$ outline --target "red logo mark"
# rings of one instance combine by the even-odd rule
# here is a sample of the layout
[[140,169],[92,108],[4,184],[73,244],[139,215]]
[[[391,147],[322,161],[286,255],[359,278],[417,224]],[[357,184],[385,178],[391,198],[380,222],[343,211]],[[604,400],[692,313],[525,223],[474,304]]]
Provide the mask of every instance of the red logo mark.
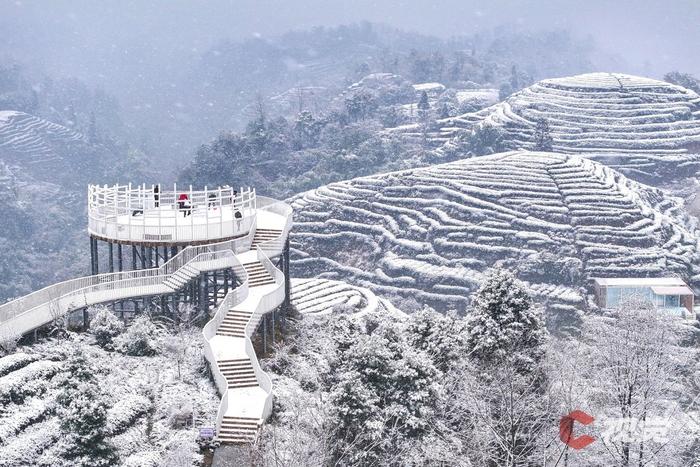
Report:
[[577,450],[581,449],[589,445],[595,441],[595,438],[587,435],[582,435],[577,437],[573,437],[573,429],[575,421],[583,425],[590,425],[594,420],[594,418],[588,414],[580,410],[575,410],[560,419],[559,428],[561,441],[570,447]]

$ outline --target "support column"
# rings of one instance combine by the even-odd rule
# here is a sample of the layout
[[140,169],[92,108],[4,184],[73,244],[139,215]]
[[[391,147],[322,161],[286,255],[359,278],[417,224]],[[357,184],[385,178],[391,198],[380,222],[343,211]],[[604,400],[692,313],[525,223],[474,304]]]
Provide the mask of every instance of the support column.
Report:
[[277,308],[273,309],[273,310],[271,314],[271,338],[272,344],[274,347],[275,341],[275,316]]
[[267,354],[267,316],[263,315],[262,319],[263,319],[262,327],[263,329],[263,355]]
[[286,331],[286,318],[290,311],[291,307],[290,296],[291,298],[290,269],[290,242],[288,237],[287,237],[284,248],[283,257],[283,261],[284,265],[283,270],[285,281],[285,297],[283,302],[283,306],[281,314],[281,331],[284,335]]
[[224,277],[223,279],[224,283],[224,294],[227,295],[229,291],[229,278],[232,274],[231,273],[228,269],[224,269],[223,273]]
[[86,331],[88,330],[89,322],[89,315],[88,310],[89,309],[85,308],[83,310],[83,330]]
[[118,244],[117,245],[118,265],[118,271],[121,272],[123,271],[123,259],[122,244],[120,243]]
[[98,252],[97,241],[94,237],[90,237],[91,259],[91,274],[94,275],[98,274]]
[[136,246],[134,245],[132,245],[132,270],[136,270],[137,268],[137,255]]
[[203,288],[204,302],[207,312],[208,312],[210,307],[209,286],[209,274],[204,272],[203,277],[204,282],[203,284]]
[[141,248],[141,265],[142,269],[146,269],[146,257],[145,246],[142,245]]
[[113,243],[109,242],[108,245],[108,249],[109,257],[108,262],[109,272],[112,273],[114,272],[114,257],[113,259],[114,254],[113,247]]

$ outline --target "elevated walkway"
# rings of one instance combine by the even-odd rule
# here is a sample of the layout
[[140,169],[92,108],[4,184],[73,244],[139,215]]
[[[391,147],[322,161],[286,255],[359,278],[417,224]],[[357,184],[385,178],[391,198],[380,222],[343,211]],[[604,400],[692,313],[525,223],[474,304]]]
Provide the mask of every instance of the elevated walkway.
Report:
[[52,322],[57,318],[92,305],[129,298],[169,294],[177,291],[205,272],[232,269],[242,281],[239,286],[229,291],[204,329],[205,353],[222,399],[217,416],[217,430],[219,441],[239,443],[253,441],[259,428],[272,411],[272,386],[270,378],[260,368],[251,339],[266,314],[271,313],[284,302],[287,288],[285,274],[272,263],[271,258],[282,256],[292,223],[292,209],[287,204],[259,196],[257,209],[252,217],[252,227],[245,235],[235,239],[212,244],[186,247],[159,268],[93,275],[55,284],[0,306],[0,334],[19,336]]

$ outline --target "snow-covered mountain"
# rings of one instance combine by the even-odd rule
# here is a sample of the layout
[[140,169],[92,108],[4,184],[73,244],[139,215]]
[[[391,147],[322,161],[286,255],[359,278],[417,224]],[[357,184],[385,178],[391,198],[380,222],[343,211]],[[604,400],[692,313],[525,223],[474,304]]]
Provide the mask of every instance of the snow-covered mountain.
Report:
[[517,271],[521,278],[528,281],[539,298],[566,310],[583,303],[581,288],[591,276],[654,275],[676,273],[689,277],[697,273],[697,236],[687,226],[681,201],[658,190],[630,180],[604,165],[577,156],[518,151],[468,159],[435,166],[354,179],[325,186],[290,199],[295,210],[295,225],[292,238],[294,276],[342,279],[370,289],[391,300],[402,310],[410,311],[425,303],[440,309],[463,309],[486,269],[498,263]]
[[66,127],[23,112],[11,111],[0,111],[0,160],[11,166],[19,166],[25,171],[46,175],[50,174],[57,175],[53,170],[65,168],[65,159],[70,157],[72,152],[84,152],[89,145],[87,139],[82,133]]
[[[459,136],[465,136],[478,125],[490,125],[503,130],[506,144],[510,149],[533,149],[535,128],[538,120],[543,119],[548,122],[553,140],[553,149],[558,152],[584,155],[629,173],[639,172],[643,175],[659,176],[658,170],[684,168],[694,171],[698,169],[700,148],[700,97],[694,91],[665,82],[647,78],[613,73],[591,73],[569,77],[544,80],[513,94],[504,101],[483,110],[438,121],[439,129],[432,134],[434,142],[444,145],[442,150],[449,150]],[[417,129],[405,128],[409,134]]]

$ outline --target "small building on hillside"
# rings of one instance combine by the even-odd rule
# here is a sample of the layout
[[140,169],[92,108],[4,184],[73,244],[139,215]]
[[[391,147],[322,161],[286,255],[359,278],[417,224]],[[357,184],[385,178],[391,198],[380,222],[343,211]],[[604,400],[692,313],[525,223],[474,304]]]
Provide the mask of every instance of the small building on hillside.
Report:
[[647,299],[659,308],[683,316],[693,312],[694,304],[694,294],[691,288],[681,279],[670,277],[663,278],[594,278],[594,284],[595,302],[601,308],[616,308],[624,299],[636,296]]

